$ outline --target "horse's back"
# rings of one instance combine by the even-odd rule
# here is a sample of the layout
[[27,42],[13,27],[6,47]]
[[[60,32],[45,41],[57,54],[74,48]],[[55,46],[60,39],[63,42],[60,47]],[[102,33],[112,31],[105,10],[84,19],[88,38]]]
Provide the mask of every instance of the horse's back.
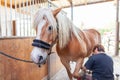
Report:
[[83,31],[86,35],[88,38],[92,38],[93,40],[98,41],[95,43],[101,43],[101,36],[99,32],[97,30],[93,29],[85,29],[87,30],[83,30]]
[[84,39],[85,43],[86,41],[87,52],[87,56],[89,56],[91,54],[93,47],[97,44],[101,43],[101,36],[99,32],[97,30],[93,29],[85,29],[87,30],[83,30],[84,36],[85,36]]

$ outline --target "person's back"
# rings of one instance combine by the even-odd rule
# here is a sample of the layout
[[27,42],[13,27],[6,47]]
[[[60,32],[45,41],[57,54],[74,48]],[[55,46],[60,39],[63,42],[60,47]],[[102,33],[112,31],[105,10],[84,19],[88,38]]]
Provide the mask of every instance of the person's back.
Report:
[[87,68],[87,66],[90,70],[94,71],[92,72],[93,78],[95,78],[99,80],[110,80],[108,79],[113,80],[112,77],[113,79],[113,62],[111,58],[105,54],[103,53],[99,53],[101,54],[94,55],[90,57],[91,59],[92,61],[93,59],[93,63],[94,65],[92,67],[88,67],[87,64],[88,63],[85,64],[86,68]]
[[113,62],[112,58],[111,58],[107,55],[103,52],[105,51],[102,51],[96,50],[95,54],[91,56],[87,62],[85,63],[85,67],[90,70],[92,71],[92,76],[94,80],[114,80],[113,71]]

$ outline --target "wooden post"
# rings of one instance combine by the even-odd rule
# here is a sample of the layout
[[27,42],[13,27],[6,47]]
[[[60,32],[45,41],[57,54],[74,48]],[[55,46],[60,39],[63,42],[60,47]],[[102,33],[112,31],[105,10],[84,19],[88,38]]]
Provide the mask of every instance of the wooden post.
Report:
[[51,7],[51,2],[50,4],[51,0],[48,0],[48,7]]
[[[13,22],[13,36],[17,36],[17,32],[14,31],[17,31],[16,26],[16,22]],[[16,2],[17,4],[16,0],[14,0],[15,2],[14,1],[15,7],[14,5],[15,11],[15,21],[17,21],[17,17],[16,19],[17,15],[16,13],[17,9],[17,5]],[[15,29],[14,27],[15,25]],[[15,34],[14,35],[14,33],[15,33]]]
[[13,36],[16,36],[16,21],[15,20],[12,22],[13,26]]
[[20,30],[19,36],[23,35],[22,34],[21,27],[21,0],[19,0],[19,20],[18,18],[19,22],[20,27],[19,25],[19,32]]
[[[28,17],[29,19],[28,14],[26,14],[26,27],[25,25],[26,29],[26,35],[24,36],[28,36],[29,32],[29,28],[28,23],[29,20]],[[28,0],[26,0],[26,12],[28,13],[29,12],[28,9]]]
[[116,5],[116,35],[115,48],[115,56],[118,56],[119,54],[119,0],[117,0]]
[[30,35],[32,35],[31,31],[32,33],[32,14],[31,16],[32,12],[32,5],[31,7],[32,3],[31,5],[32,1],[33,0],[30,0]]
[[73,22],[73,4],[72,0],[69,0],[69,1],[71,5],[71,19]]
[[[22,30],[22,34],[23,32],[22,36],[26,35],[25,34],[25,22],[26,18],[25,20],[25,16],[24,12],[25,14],[25,9],[23,8],[22,11],[23,11],[22,22],[22,28],[21,26]],[[24,0],[22,2],[22,7],[24,7],[25,7],[25,3]],[[24,25],[24,26],[23,27],[23,25]]]
[[4,36],[7,36],[7,30],[8,32],[7,27],[7,23],[8,25],[7,20],[7,0],[5,0],[5,5],[4,3],[5,7],[5,24],[4,22],[5,26],[5,32]]
[[10,0],[10,28],[9,26],[10,31],[10,35],[12,35],[13,30],[12,17],[12,0]]
[[[2,33],[1,30],[2,32],[1,27],[1,12],[0,14],[0,38],[2,35]],[[0,1],[0,13],[1,11],[1,0]]]

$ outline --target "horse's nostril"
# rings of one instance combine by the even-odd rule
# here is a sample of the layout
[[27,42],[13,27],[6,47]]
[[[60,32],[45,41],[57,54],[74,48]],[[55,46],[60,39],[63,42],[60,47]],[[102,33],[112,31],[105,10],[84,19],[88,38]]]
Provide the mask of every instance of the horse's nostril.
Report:
[[39,56],[39,62],[44,58],[41,56]]

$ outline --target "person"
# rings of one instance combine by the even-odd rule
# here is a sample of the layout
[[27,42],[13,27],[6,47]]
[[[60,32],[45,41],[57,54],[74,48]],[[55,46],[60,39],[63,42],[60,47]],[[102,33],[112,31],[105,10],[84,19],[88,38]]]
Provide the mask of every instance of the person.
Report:
[[91,70],[92,72],[92,80],[114,80],[113,71],[113,62],[112,58],[105,53],[105,50],[103,46],[104,45],[99,44],[95,45],[93,49],[93,52],[92,57],[91,55],[85,64],[83,69],[86,70]]

